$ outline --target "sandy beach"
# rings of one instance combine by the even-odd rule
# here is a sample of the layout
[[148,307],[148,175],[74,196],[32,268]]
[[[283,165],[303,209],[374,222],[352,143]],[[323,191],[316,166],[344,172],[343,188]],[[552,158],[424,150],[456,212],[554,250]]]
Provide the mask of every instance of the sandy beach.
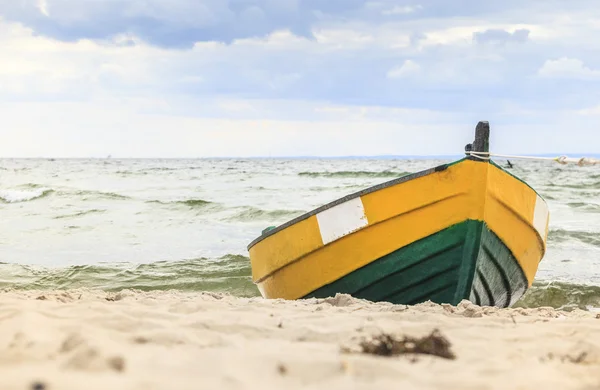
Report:
[[[293,301],[270,301],[259,298],[240,298],[212,293],[144,292],[126,290],[116,293],[87,290],[53,291],[24,291],[4,290],[1,294],[0,318],[0,341],[2,345],[2,389],[20,389],[279,389],[283,388],[376,389],[600,389],[600,314],[584,311],[562,312],[550,308],[514,309],[481,308],[465,301],[456,307],[426,303],[411,307],[362,301],[343,295],[321,300]],[[421,353],[402,353],[402,347],[388,350],[400,354],[373,355],[374,338],[383,333],[404,346],[404,352],[421,344]],[[404,337],[421,338],[433,335],[429,343],[402,343]],[[386,350],[379,344],[379,353]]]

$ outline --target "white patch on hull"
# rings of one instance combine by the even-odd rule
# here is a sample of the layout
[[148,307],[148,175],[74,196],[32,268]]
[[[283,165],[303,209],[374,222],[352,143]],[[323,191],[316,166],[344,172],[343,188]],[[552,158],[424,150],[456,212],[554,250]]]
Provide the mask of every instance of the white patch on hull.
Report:
[[368,225],[368,221],[366,216],[361,198],[357,197],[348,201],[321,212],[316,215],[320,230],[322,240],[324,245],[326,245]]
[[549,218],[549,212],[548,207],[544,200],[538,195],[536,201],[534,212],[533,225],[536,230],[539,234],[544,242],[546,242],[546,234]]

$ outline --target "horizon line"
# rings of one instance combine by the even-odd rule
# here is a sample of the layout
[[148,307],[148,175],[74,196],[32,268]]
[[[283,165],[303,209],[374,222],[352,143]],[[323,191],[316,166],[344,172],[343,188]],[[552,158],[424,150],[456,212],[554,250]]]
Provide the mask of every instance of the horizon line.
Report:
[[[404,155],[385,154],[377,155],[344,155],[340,156],[322,155],[301,155],[297,156],[289,155],[283,155],[267,156],[263,155],[255,156],[207,156],[203,157],[199,156],[193,157],[163,157],[159,156],[149,157],[121,157],[109,155],[104,157],[96,156],[63,157],[51,156],[23,157],[0,157],[0,160],[38,160],[42,159],[49,160],[84,160],[88,159],[109,160],[142,160],[163,159],[167,160],[208,159],[434,159],[463,158],[466,154],[462,153],[460,154]],[[565,153],[541,153],[539,154],[529,154],[526,156],[537,157],[551,157],[568,156],[572,158],[573,154]],[[577,153],[577,157],[598,157],[600,154],[596,153]],[[501,157],[500,161],[507,158]]]

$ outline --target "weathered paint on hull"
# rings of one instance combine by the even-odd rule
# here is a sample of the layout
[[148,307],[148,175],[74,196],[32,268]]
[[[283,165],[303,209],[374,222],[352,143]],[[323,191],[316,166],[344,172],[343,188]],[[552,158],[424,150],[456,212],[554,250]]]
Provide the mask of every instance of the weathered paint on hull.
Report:
[[495,233],[484,224],[480,241],[481,245],[478,256],[476,268],[470,294],[464,298],[479,305],[484,306],[511,307],[519,300],[529,287],[528,281],[520,265],[511,252]]
[[470,220],[452,226],[383,257],[309,294],[305,298],[333,296],[337,293],[346,293],[358,298],[374,301],[385,301],[397,304],[414,304],[429,300],[438,303],[458,304],[462,299],[468,299],[478,304],[504,307],[512,305],[520,298],[527,288],[527,280],[518,263],[507,248],[491,230],[483,222]]

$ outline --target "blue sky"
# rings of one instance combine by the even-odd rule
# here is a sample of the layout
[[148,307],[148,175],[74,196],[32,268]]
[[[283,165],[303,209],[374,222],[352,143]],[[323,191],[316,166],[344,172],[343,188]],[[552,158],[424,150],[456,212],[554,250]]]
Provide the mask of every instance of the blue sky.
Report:
[[491,121],[493,150],[506,153],[600,153],[600,9],[593,0],[551,1],[506,1],[299,0],[24,0],[0,2],[0,156],[86,157],[90,156],[151,157],[262,156],[303,155],[458,154],[471,139],[478,119]]

